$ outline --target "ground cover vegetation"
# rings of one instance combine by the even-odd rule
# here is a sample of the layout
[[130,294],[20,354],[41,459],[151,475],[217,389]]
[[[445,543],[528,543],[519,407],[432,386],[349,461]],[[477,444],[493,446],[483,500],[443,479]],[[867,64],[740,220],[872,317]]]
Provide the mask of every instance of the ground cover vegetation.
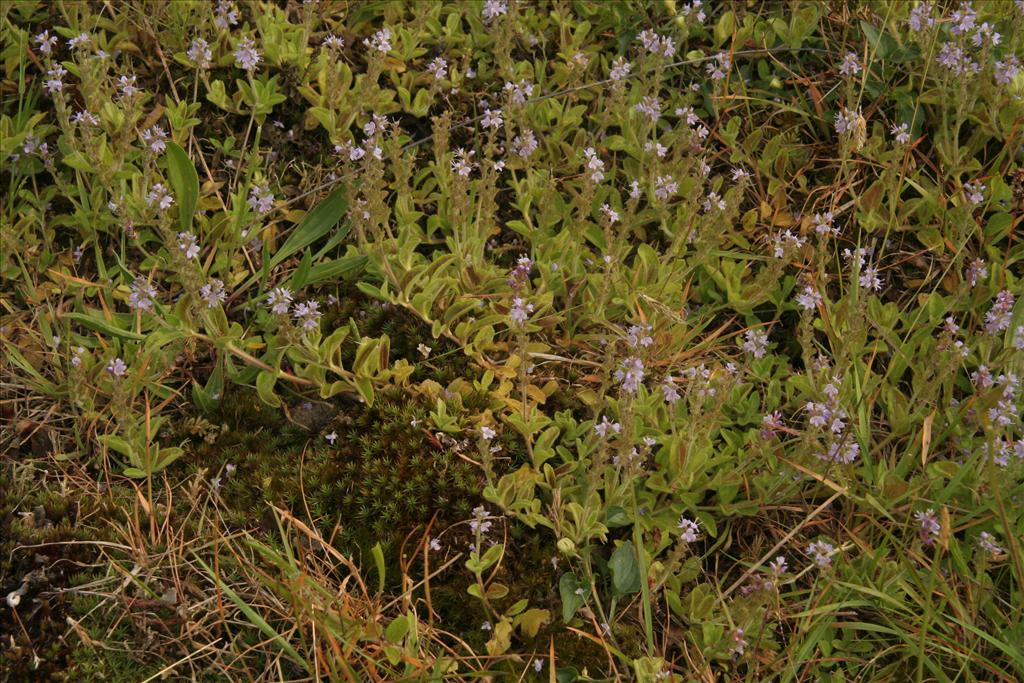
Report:
[[478,680],[609,681],[1017,681],[1024,678],[1024,435],[1020,415],[1024,361],[1023,1],[911,2],[488,0],[444,3],[361,0],[51,2],[3,2],[0,56],[0,346],[0,679],[12,681],[263,681]]

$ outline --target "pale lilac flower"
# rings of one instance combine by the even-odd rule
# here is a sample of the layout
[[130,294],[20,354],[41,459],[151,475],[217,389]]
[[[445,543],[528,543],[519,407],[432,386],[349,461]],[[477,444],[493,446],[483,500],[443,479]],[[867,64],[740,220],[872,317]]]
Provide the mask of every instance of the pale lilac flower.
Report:
[[718,196],[716,192],[710,191],[702,203],[702,207],[706,214],[714,210],[723,211],[725,210],[727,205],[724,199]]
[[[492,626],[490,622],[486,620],[481,624],[480,629],[486,631],[490,631],[492,630]],[[497,0],[488,0],[492,2]]]
[[596,152],[593,147],[588,147],[584,149],[584,155],[586,159],[586,165],[590,172],[590,179],[595,183],[600,183],[604,177],[603,171],[605,167],[603,161],[598,157]]
[[762,417],[762,427],[760,433],[761,437],[765,439],[774,437],[777,432],[785,427],[782,421],[782,415],[780,411],[774,411],[771,413],[767,414]]
[[787,572],[788,570],[788,566],[787,559],[781,555],[775,558],[774,560],[769,563],[769,570],[777,577]]
[[135,85],[137,79],[135,75],[121,75],[118,80],[120,90],[123,97],[131,97],[139,92],[139,90]]
[[208,69],[212,64],[212,52],[207,41],[198,37],[193,40],[191,45],[186,54],[189,60],[199,69]]
[[965,276],[972,288],[976,286],[979,280],[983,280],[988,277],[988,271],[985,260],[980,258],[975,258],[968,267]]
[[293,308],[292,315],[297,322],[301,322],[303,329],[310,330],[316,328],[322,313],[319,309],[319,303],[315,300],[310,300],[306,302],[297,304]]
[[141,132],[142,141],[147,144],[152,152],[159,153],[165,151],[166,147],[167,134],[161,126],[155,126]]
[[67,70],[63,68],[59,63],[47,71],[47,78],[44,83],[45,87],[50,94],[62,91],[64,85],[62,78],[67,74]]
[[935,23],[935,19],[931,16],[932,6],[930,2],[927,2],[914,6],[910,13],[907,23],[911,30],[915,32],[921,31],[924,27],[932,27]]
[[224,468],[226,476],[230,477],[234,474],[237,468],[235,464],[231,463],[227,463]]
[[385,54],[391,51],[393,46],[391,42],[392,36],[392,31],[388,28],[383,28],[375,32],[372,37],[363,41],[364,45],[382,54]]
[[883,286],[876,267],[871,265],[863,269],[859,278],[859,285],[864,288],[875,291],[880,291]]
[[839,69],[839,73],[844,76],[853,76],[861,72],[862,68],[858,56],[855,52],[848,52],[844,55],[842,63]]
[[840,111],[835,114],[835,129],[837,133],[841,135],[853,132],[856,128],[857,123],[860,118],[860,110],[850,110],[843,106]]
[[987,532],[981,532],[978,539],[978,544],[981,549],[993,556],[1002,554],[1005,551],[995,543],[994,536]]
[[146,196],[147,203],[151,206],[157,206],[162,210],[169,208],[173,203],[173,199],[168,190],[162,183],[156,183]]
[[636,200],[640,199],[642,193],[639,181],[633,180],[629,184],[630,190],[629,195],[631,199]]
[[483,116],[481,120],[481,125],[485,128],[491,128],[496,130],[501,128],[503,124],[502,111],[501,109],[495,109],[493,110],[485,108]]
[[665,176],[657,176],[655,180],[654,190],[654,194],[656,198],[662,201],[667,201],[678,192],[678,184],[670,174]]
[[517,83],[511,82],[506,82],[503,88],[505,92],[509,94],[511,102],[515,104],[522,105],[533,95],[534,85],[527,80],[522,80]]
[[732,58],[728,53],[720,52],[714,56],[717,63],[708,63],[705,68],[708,75],[712,80],[718,81],[724,79],[732,64]]
[[633,393],[637,391],[643,381],[645,368],[642,360],[638,357],[630,357],[620,362],[620,367],[615,371],[614,375],[615,379],[622,382],[622,390],[627,393]]
[[429,546],[432,551],[437,552],[441,552],[442,548],[441,544],[438,538],[435,537],[430,540]]
[[706,14],[702,8],[702,0],[692,0],[692,2],[683,5],[679,9],[679,13],[685,18],[693,14],[697,20],[697,24],[702,24],[706,18]]
[[908,123],[905,122],[898,125],[893,125],[890,131],[891,135],[893,135],[896,142],[902,145],[907,143],[910,141],[911,137]]
[[806,550],[807,554],[812,556],[820,568],[828,568],[832,563],[831,555],[835,552],[834,546],[824,541],[817,541],[810,544]]
[[123,377],[127,373],[128,367],[124,360],[118,357],[107,363],[106,372],[115,377],[119,378]]
[[1010,326],[1012,310],[1015,302],[1015,297],[1007,290],[1003,290],[996,295],[996,299],[992,307],[987,313],[985,319],[985,330],[990,334],[995,334],[1007,329]]
[[485,0],[484,5],[482,9],[482,13],[485,23],[489,23],[498,17],[504,15],[508,12],[508,7],[507,0]]
[[203,285],[200,290],[200,296],[207,304],[208,308],[213,308],[225,301],[226,295],[225,289],[223,281],[216,279],[212,279],[209,283]]
[[261,215],[265,215],[272,210],[275,197],[266,184],[261,186],[254,186],[250,189],[250,193],[247,202],[251,208]]
[[635,348],[641,346],[646,348],[652,346],[654,342],[653,338],[649,334],[653,327],[647,323],[642,325],[631,325],[627,331],[627,343],[630,347]]
[[646,95],[633,107],[636,111],[645,115],[654,123],[658,121],[662,115],[661,102],[656,96],[650,95]]
[[453,154],[453,158],[451,162],[451,167],[454,172],[460,176],[467,177],[471,174],[472,170],[475,165],[470,159],[475,155],[475,149],[468,152],[462,148],[457,148]]
[[39,51],[44,54],[48,54],[52,52],[54,46],[58,40],[58,36],[51,36],[48,30],[44,30],[43,32],[35,36],[35,41]]
[[1003,60],[1000,60],[995,63],[995,79],[998,84],[1005,85],[1016,78],[1021,70],[1021,64],[1019,59],[1012,55]]
[[141,278],[136,278],[131,285],[131,290],[128,301],[129,307],[133,310],[138,310],[149,311],[153,309],[154,301],[158,295],[156,290],[151,283]]
[[743,655],[748,644],[747,640],[745,638],[745,631],[741,628],[736,628],[733,633],[732,636],[733,643],[729,651],[735,656],[738,657]]
[[775,258],[782,258],[786,255],[787,251],[794,251],[804,246],[806,242],[806,239],[794,233],[787,228],[786,230],[773,236],[773,254]]
[[267,302],[271,307],[272,313],[279,315],[287,314],[289,308],[292,302],[292,293],[289,289],[282,287],[275,287],[268,295]]
[[487,519],[489,514],[486,508],[482,504],[472,510],[473,519],[469,523],[470,528],[475,534],[478,530],[482,534],[486,534],[492,528],[492,522]]
[[822,295],[812,286],[807,284],[801,294],[797,296],[796,300],[797,304],[806,310],[811,310],[816,308],[822,301]]
[[966,52],[960,47],[951,42],[948,42],[943,44],[938,53],[936,60],[938,64],[948,70],[953,76],[960,77],[965,75],[969,76],[980,72],[980,65]]
[[325,439],[332,445],[334,444],[338,437],[336,431],[332,430],[331,432],[325,435]]
[[534,265],[532,260],[524,254],[517,259],[516,265],[510,272],[508,280],[510,286],[517,291],[523,288],[529,281],[529,277]]
[[524,326],[530,315],[534,310],[534,305],[531,303],[527,303],[520,297],[513,298],[513,305],[509,313],[509,317],[512,324],[520,327]]
[[941,530],[941,526],[933,509],[927,509],[929,510],[916,512],[913,516],[919,525],[919,532],[923,545],[930,546],[939,536]]
[[1020,350],[1024,350],[1024,325],[1019,325],[1015,328],[1012,343],[1013,348]]
[[92,113],[86,110],[81,110],[74,114],[71,119],[72,123],[83,125],[97,126],[99,123],[99,119]]
[[965,195],[970,203],[976,206],[984,201],[984,192],[986,188],[986,184],[979,182],[973,183],[965,183],[964,188]]
[[480,429],[481,438],[486,441],[491,441],[496,437],[497,433],[493,428],[486,426],[482,426]]
[[520,136],[515,136],[511,143],[511,148],[513,153],[523,158],[529,158],[538,148],[539,144],[532,129],[525,129]]
[[217,5],[214,21],[218,29],[225,30],[238,22],[238,13],[231,2],[227,0],[220,0]]
[[440,81],[446,79],[448,76],[448,64],[447,60],[440,56],[433,59],[428,65],[426,70],[432,77],[436,81]]
[[674,42],[670,37],[664,36],[660,36],[651,29],[646,29],[639,34],[638,38],[641,42],[645,51],[649,54],[670,58],[675,55],[676,49]]
[[747,179],[751,177],[751,173],[742,168],[738,167],[733,169],[732,176],[732,181],[737,182]]
[[256,47],[255,41],[248,37],[244,37],[239,40],[234,53],[236,66],[250,72],[254,71],[261,60],[261,56]]
[[539,658],[534,658],[532,665],[536,673],[540,673],[543,669],[544,665],[544,660]]
[[200,250],[196,237],[192,234],[188,232],[182,231],[177,234],[177,238],[179,250],[185,254],[186,258],[191,259],[196,257]]
[[850,441],[841,444],[836,442],[829,445],[827,453],[819,453],[815,456],[822,461],[834,463],[851,464],[856,461],[859,456],[860,448],[856,442]]
[[952,34],[958,36],[963,35],[971,31],[975,27],[977,16],[976,12],[970,2],[962,2],[957,10],[950,15],[951,26],[950,30]]
[[757,359],[763,358],[767,350],[768,342],[768,336],[765,331],[758,329],[751,329],[746,331],[745,336],[745,340],[741,347],[747,352],[750,353]]
[[994,26],[988,22],[984,22],[977,27],[972,37],[972,41],[975,46],[980,48],[986,43],[991,46],[996,46],[1000,44],[1002,35],[994,30]]
[[340,50],[344,48],[345,42],[343,38],[335,34],[329,34],[322,42],[322,46],[323,46],[329,49]]
[[673,405],[680,400],[681,397],[671,376],[669,376],[662,382],[661,387],[664,401],[669,404]]
[[621,424],[616,422],[610,422],[607,416],[602,416],[602,421],[594,426],[594,432],[600,437],[604,438],[610,433],[618,434],[621,433]]
[[685,516],[681,516],[677,525],[680,530],[680,538],[683,542],[690,543],[696,542],[699,538],[699,530],[698,523],[694,520],[690,519]]
[[612,67],[609,74],[610,80],[618,82],[627,78],[632,68],[630,63],[625,58],[620,56],[615,59],[612,63]]
[[601,210],[604,215],[607,219],[609,223],[613,225],[619,222],[620,218],[619,214],[613,209],[611,207],[609,204],[606,203],[602,205]]

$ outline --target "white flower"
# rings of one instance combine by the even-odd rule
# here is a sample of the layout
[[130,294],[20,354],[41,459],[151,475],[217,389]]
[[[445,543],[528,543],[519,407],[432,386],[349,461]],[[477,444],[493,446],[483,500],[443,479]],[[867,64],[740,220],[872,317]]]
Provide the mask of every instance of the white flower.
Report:
[[200,250],[195,236],[188,232],[182,231],[177,234],[178,246],[181,251],[185,254],[186,258],[191,259],[196,257]]
[[586,159],[586,165],[589,171],[591,171],[590,178],[594,183],[600,183],[604,177],[603,171],[605,167],[604,163],[597,155],[593,147],[589,147],[584,149],[584,155]]
[[146,196],[147,203],[151,206],[158,206],[161,210],[165,210],[172,205],[174,201],[166,187],[161,183],[156,183]]
[[225,301],[226,295],[224,284],[220,279],[212,279],[210,282],[202,286],[200,290],[200,296],[207,304],[208,308],[213,308]]
[[333,445],[338,437],[336,431],[331,430],[333,431],[325,435],[325,439],[331,444]]
[[503,125],[502,110],[498,109],[493,110],[489,109],[485,109],[481,122],[482,126],[486,128],[500,129]]
[[621,433],[621,424],[616,422],[612,422],[608,420],[607,416],[602,416],[602,420],[594,428],[595,433],[600,437],[604,438],[610,433],[614,433],[616,434]]
[[135,75],[121,75],[118,80],[119,85],[123,97],[130,97],[139,92],[139,89],[135,85],[137,79]]
[[890,132],[894,137],[895,141],[899,144],[905,144],[910,141],[911,137],[908,123],[905,122],[898,125],[893,125]]
[[287,314],[289,308],[292,302],[292,295],[291,291],[283,287],[275,287],[268,295],[267,302],[274,314],[281,315]]
[[388,28],[383,28],[375,32],[372,37],[363,41],[364,45],[382,54],[385,54],[391,51],[393,46],[391,42],[392,36],[392,31]]
[[619,214],[615,210],[611,208],[609,204],[606,203],[602,205],[601,210],[608,220],[610,224],[614,224],[619,222],[620,218]]

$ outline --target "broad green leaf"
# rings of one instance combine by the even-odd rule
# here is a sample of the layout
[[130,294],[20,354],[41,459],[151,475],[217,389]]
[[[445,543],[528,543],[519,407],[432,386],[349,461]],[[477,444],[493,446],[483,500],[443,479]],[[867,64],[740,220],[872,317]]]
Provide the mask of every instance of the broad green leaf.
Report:
[[171,186],[174,191],[179,213],[179,223],[183,231],[190,231],[199,195],[199,184],[198,175],[194,165],[186,153],[179,145],[172,141],[168,141],[166,153],[169,179]]
[[626,541],[615,550],[609,561],[609,566],[611,570],[614,590],[617,595],[625,595],[639,591],[641,578],[636,555],[636,551],[631,541]]
[[306,248],[325,235],[336,225],[343,215],[347,207],[344,187],[339,187],[307,213],[291,233],[286,241],[277,251],[271,259],[270,264],[271,268],[275,267],[294,254]]
[[75,321],[92,330],[103,333],[110,336],[115,336],[127,339],[140,341],[146,339],[147,336],[117,327],[92,315],[72,312],[63,314],[65,317]]

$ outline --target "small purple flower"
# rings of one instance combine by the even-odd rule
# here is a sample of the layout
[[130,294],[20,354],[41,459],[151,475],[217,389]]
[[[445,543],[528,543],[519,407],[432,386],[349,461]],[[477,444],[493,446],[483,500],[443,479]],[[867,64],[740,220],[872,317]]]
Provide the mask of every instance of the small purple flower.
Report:
[[684,516],[681,516],[677,526],[680,530],[680,539],[687,543],[692,543],[699,540],[699,528],[697,522]]
[[769,568],[773,575],[777,577],[787,572],[788,570],[788,566],[787,559],[781,555],[775,558],[774,560],[769,563]]
[[618,82],[623,80],[628,77],[632,67],[630,63],[625,58],[620,56],[615,59],[612,63],[612,67],[609,74],[609,78],[613,81]]
[[752,354],[755,358],[759,359],[764,357],[767,350],[768,342],[768,336],[765,331],[758,329],[751,329],[746,331],[745,335],[745,340],[742,347],[745,351]]
[[440,56],[433,59],[428,65],[426,70],[432,76],[435,81],[440,81],[446,79],[448,76],[448,63],[446,59]]
[[620,368],[615,371],[614,375],[615,379],[622,382],[622,390],[627,393],[633,393],[637,391],[643,381],[645,368],[642,360],[638,357],[630,357],[620,362]]
[[891,135],[893,135],[896,142],[901,145],[907,144],[911,139],[908,123],[905,122],[898,125],[893,125],[890,131]]
[[35,36],[34,40],[39,51],[44,54],[49,54],[59,39],[55,36],[51,36],[48,30],[44,30],[43,32]]
[[807,285],[801,294],[797,296],[796,301],[799,306],[806,310],[811,310],[816,308],[822,301],[822,296],[813,286]]
[[584,149],[584,155],[586,159],[586,164],[589,171],[591,171],[590,178],[594,183],[599,183],[603,180],[604,176],[603,172],[605,167],[604,162],[598,157],[596,152],[593,147],[588,147]]
[[981,532],[978,539],[978,546],[983,550],[993,556],[999,555],[1004,552],[1003,548],[997,545],[993,536],[987,532]]
[[924,545],[929,546],[938,538],[941,530],[941,526],[933,509],[917,512],[913,515],[919,526],[919,534]]
[[146,196],[147,203],[151,206],[157,206],[162,210],[169,208],[174,201],[167,188],[161,183],[156,183]]
[[678,184],[670,174],[665,176],[657,176],[655,180],[654,190],[654,194],[656,198],[662,201],[667,201],[678,192]]
[[379,30],[370,38],[364,39],[363,44],[370,48],[382,54],[386,54],[392,50],[392,31],[386,27]]
[[761,437],[765,439],[774,437],[777,432],[785,427],[782,421],[782,413],[779,411],[774,411],[771,413],[767,414],[762,417],[762,427],[760,433]]
[[167,134],[161,126],[154,126],[141,132],[142,141],[147,144],[152,152],[159,153],[165,151],[166,147]]
[[985,184],[978,182],[973,183],[966,183],[964,186],[964,192],[966,197],[971,204],[976,206],[984,202],[984,192],[986,188]]
[[183,231],[177,234],[177,238],[179,250],[184,253],[185,257],[189,259],[195,258],[199,253],[200,249],[196,238],[193,234]]
[[206,40],[197,37],[193,41],[189,49],[186,53],[187,57],[198,69],[208,69],[212,64],[212,52]]
[[1007,329],[1011,322],[1012,310],[1014,306],[1015,300],[1014,296],[1007,290],[1003,290],[998,293],[991,309],[986,313],[985,322],[985,331],[992,335]]
[[859,278],[859,283],[861,287],[874,291],[880,291],[883,286],[876,267],[872,265],[864,268]]
[[675,386],[673,379],[669,376],[662,382],[661,387],[664,401],[672,405],[679,401],[681,397]]
[[982,280],[988,277],[989,273],[984,259],[979,258],[975,258],[971,263],[968,268],[965,276],[972,288],[976,286],[980,280]]
[[831,556],[835,551],[834,546],[824,541],[819,540],[810,544],[806,549],[806,553],[812,556],[819,567],[824,568],[831,566],[832,562]]
[[338,437],[337,432],[332,430],[332,432],[326,434],[324,438],[332,445],[334,444]]
[[289,289],[282,287],[276,287],[267,295],[267,302],[271,307],[272,314],[283,315],[287,314],[289,308],[292,302],[292,293]]
[[316,328],[322,313],[319,309],[319,302],[315,300],[310,300],[306,302],[297,304],[293,308],[292,315],[297,322],[301,322],[303,329],[307,330],[311,330]]
[[62,91],[64,84],[62,79],[68,72],[62,66],[58,64],[47,71],[47,78],[44,83],[45,87],[50,94]]
[[510,320],[514,326],[520,327],[524,326],[530,315],[534,310],[534,304],[525,302],[523,298],[519,297],[514,297],[513,301],[513,305],[509,313]]
[[250,189],[250,193],[247,202],[251,208],[261,215],[265,215],[272,210],[275,197],[266,185],[261,186],[255,186]]
[[139,90],[135,85],[137,79],[135,75],[121,75],[118,80],[119,85],[123,97],[131,97],[139,92]]
[[514,137],[511,144],[511,149],[513,153],[522,158],[528,158],[538,149],[539,144],[533,131],[529,129],[525,129],[520,135]]
[[609,421],[607,416],[602,416],[601,422],[594,426],[594,431],[599,437],[603,438],[607,437],[610,433],[618,434],[621,433],[621,424],[616,422]]
[[482,14],[485,23],[489,23],[498,17],[504,15],[508,12],[508,7],[507,0],[485,0],[482,10]]
[[251,73],[255,70],[261,60],[261,56],[256,47],[255,41],[248,37],[243,37],[239,41],[234,52],[236,66],[245,70]]
[[157,292],[151,283],[141,278],[136,278],[131,285],[131,292],[128,299],[129,307],[133,310],[149,311],[153,309],[154,301],[157,297]]
[[844,76],[853,76],[861,72],[862,68],[858,56],[855,52],[848,52],[844,55],[842,63],[839,69],[839,73]]
[[481,120],[481,124],[484,128],[499,129],[503,126],[504,122],[502,116],[502,110],[485,108],[484,110],[484,114]]
[[118,357],[107,363],[106,372],[115,377],[118,378],[124,377],[127,372],[128,367],[124,360]]
[[200,296],[207,304],[208,308],[213,308],[225,301],[226,295],[225,289],[223,281],[213,278],[210,282],[202,286],[200,290]]

